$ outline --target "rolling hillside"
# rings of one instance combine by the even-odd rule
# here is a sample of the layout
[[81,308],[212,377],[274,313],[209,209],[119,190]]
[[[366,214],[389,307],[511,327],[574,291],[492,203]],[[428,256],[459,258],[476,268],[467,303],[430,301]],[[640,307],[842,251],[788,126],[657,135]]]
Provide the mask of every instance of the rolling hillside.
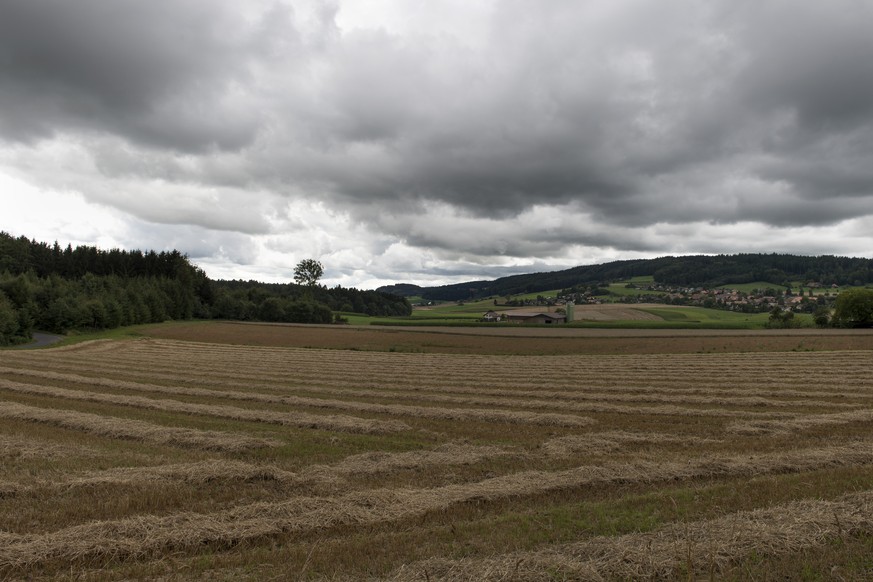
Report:
[[452,301],[519,294],[566,288],[576,285],[606,282],[650,275],[658,284],[698,287],[707,287],[765,281],[777,286],[797,281],[844,285],[863,285],[873,282],[873,259],[825,256],[816,257],[780,254],[739,254],[734,255],[665,257],[650,259],[617,261],[598,265],[580,266],[564,270],[509,276],[490,281],[473,281],[435,287],[421,287],[405,284],[383,287],[378,290],[409,296],[420,296],[426,299]]

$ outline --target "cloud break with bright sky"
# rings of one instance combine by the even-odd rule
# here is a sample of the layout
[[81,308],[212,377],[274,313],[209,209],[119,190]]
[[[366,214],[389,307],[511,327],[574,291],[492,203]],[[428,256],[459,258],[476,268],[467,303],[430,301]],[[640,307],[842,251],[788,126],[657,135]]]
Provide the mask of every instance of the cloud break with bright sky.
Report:
[[325,264],[325,283],[368,288],[391,282],[438,284],[625,259],[667,255],[753,252],[873,256],[873,0],[802,2],[783,0],[603,0],[573,1],[347,0],[312,2],[269,0],[0,0],[0,230],[42,241],[138,249],[179,249],[213,277],[289,281],[298,260],[315,257]]

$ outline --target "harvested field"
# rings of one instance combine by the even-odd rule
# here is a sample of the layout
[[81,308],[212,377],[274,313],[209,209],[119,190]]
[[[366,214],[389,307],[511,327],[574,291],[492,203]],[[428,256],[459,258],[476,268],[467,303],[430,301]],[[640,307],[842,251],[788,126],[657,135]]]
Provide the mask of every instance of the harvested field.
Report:
[[537,552],[521,552],[489,559],[433,560],[402,567],[392,576],[393,580],[408,580],[422,577],[449,581],[488,580],[542,580],[543,572],[559,572],[574,579],[599,580],[612,578],[629,579],[659,579],[713,577],[717,574],[734,573],[731,562],[750,554],[776,555],[802,551],[834,539],[867,534],[873,527],[873,494],[867,492],[832,501],[803,501],[766,509],[739,513],[716,519],[689,523],[679,527],[672,525],[646,534],[630,534],[613,538],[602,537]]
[[93,449],[88,449],[61,444],[36,440],[21,434],[19,435],[0,435],[0,460],[7,461],[13,459],[43,459],[47,460],[61,458],[74,454],[80,455],[94,453]]
[[[868,342],[868,335],[778,336],[709,336],[705,341],[762,341],[758,348],[717,353],[660,352],[503,355],[489,337],[460,334],[484,343],[463,353],[397,352],[331,349],[163,339],[94,342],[58,349],[0,352],[0,578],[111,580],[143,579],[484,580],[724,578],[800,578],[813,571],[847,580],[873,577],[873,364],[868,350],[774,351],[783,342]],[[318,344],[330,328],[273,326],[301,344]],[[566,341],[574,338],[530,337],[518,341],[533,354],[535,340]],[[430,333],[426,342],[457,341],[455,335]],[[246,333],[270,326],[226,326]],[[334,328],[344,343],[350,330]]]
[[48,424],[68,429],[77,430],[111,438],[139,440],[155,443],[207,449],[235,451],[267,446],[278,445],[276,441],[195,429],[166,427],[141,421],[107,417],[102,415],[63,410],[39,408],[10,402],[3,402],[0,406],[0,418]]

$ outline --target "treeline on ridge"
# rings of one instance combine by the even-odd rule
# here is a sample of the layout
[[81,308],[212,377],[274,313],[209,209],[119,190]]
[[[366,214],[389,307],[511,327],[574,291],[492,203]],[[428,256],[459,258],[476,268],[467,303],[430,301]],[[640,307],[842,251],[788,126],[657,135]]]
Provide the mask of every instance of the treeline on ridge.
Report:
[[20,343],[30,339],[34,329],[60,333],[73,329],[107,329],[127,325],[196,318],[208,318],[315,323],[329,323],[335,320],[334,311],[351,311],[376,315],[408,315],[412,311],[407,299],[388,294],[354,289],[314,287],[235,281],[212,281],[179,251],[102,250],[92,246],[62,247],[0,232],[0,345]]
[[559,271],[508,276],[491,281],[475,281],[435,287],[403,288],[404,294],[416,294],[427,300],[455,301],[530,293],[624,280],[642,276],[652,276],[656,283],[671,286],[700,287],[710,288],[725,285],[759,282],[764,282],[783,287],[792,281],[815,282],[830,285],[865,285],[873,282],[873,259],[830,256],[813,257],[783,254],[739,254],[734,255],[664,257],[653,259],[626,260],[594,265],[576,267]]

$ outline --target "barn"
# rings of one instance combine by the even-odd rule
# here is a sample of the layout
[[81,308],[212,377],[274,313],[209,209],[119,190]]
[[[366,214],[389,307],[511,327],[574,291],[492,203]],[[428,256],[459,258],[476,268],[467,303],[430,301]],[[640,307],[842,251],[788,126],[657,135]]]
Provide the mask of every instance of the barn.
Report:
[[566,323],[567,319],[565,314],[561,313],[537,311],[518,311],[505,312],[504,317],[510,322],[529,324],[562,324]]

